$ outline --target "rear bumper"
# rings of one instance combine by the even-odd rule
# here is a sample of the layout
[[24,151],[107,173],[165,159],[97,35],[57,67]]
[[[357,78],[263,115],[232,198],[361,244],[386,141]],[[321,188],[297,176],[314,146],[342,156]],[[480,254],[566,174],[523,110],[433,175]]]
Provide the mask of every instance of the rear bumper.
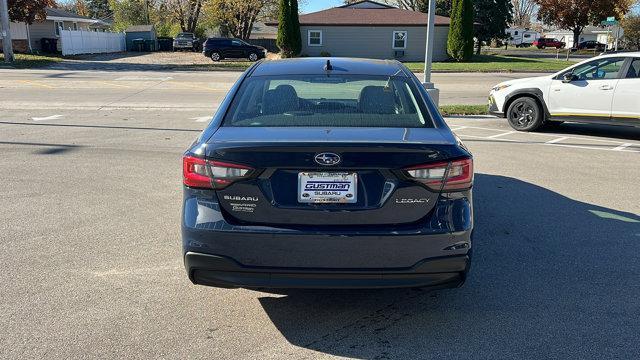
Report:
[[367,269],[363,270],[347,269],[270,268],[266,267],[249,267],[241,265],[234,260],[227,257],[191,252],[186,252],[184,260],[186,269],[190,279],[194,284],[227,288],[243,287],[248,288],[351,288],[382,288],[415,287],[450,288],[461,286],[464,282],[469,268],[470,255],[454,256],[432,259],[426,259],[409,268],[401,269]]

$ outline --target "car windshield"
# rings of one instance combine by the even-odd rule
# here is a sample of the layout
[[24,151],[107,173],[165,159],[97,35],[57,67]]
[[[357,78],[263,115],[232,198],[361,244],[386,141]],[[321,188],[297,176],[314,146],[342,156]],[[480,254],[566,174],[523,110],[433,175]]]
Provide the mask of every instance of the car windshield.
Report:
[[193,38],[193,34],[189,33],[181,33],[176,36],[178,38]]
[[251,77],[244,81],[235,97],[225,117],[223,126],[244,127],[416,127],[433,127],[433,123],[416,88],[406,77],[394,76],[350,75],[288,75],[286,76],[261,76]]

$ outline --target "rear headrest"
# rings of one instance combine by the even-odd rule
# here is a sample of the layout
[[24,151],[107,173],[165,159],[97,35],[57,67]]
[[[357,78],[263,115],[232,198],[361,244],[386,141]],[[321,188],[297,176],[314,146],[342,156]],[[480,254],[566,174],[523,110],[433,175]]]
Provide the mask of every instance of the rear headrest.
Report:
[[365,86],[360,93],[358,106],[360,111],[363,113],[382,114],[396,114],[395,100],[391,89],[381,86]]

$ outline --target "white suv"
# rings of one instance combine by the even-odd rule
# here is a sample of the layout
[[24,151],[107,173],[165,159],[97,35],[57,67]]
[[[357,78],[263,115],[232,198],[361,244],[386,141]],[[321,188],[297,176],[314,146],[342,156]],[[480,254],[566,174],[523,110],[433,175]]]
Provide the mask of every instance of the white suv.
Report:
[[489,112],[494,115],[506,117],[512,127],[520,131],[534,131],[542,126],[567,121],[623,125],[640,127],[640,52],[602,55],[579,63],[552,75],[507,81],[492,87],[489,98]]

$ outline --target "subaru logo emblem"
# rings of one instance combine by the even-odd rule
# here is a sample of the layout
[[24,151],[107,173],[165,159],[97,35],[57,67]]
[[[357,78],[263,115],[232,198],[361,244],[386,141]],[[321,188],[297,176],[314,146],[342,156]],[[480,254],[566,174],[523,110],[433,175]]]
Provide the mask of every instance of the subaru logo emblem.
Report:
[[325,153],[320,153],[315,156],[315,160],[318,164],[326,166],[339,164],[341,160],[340,156],[334,153],[324,152]]

